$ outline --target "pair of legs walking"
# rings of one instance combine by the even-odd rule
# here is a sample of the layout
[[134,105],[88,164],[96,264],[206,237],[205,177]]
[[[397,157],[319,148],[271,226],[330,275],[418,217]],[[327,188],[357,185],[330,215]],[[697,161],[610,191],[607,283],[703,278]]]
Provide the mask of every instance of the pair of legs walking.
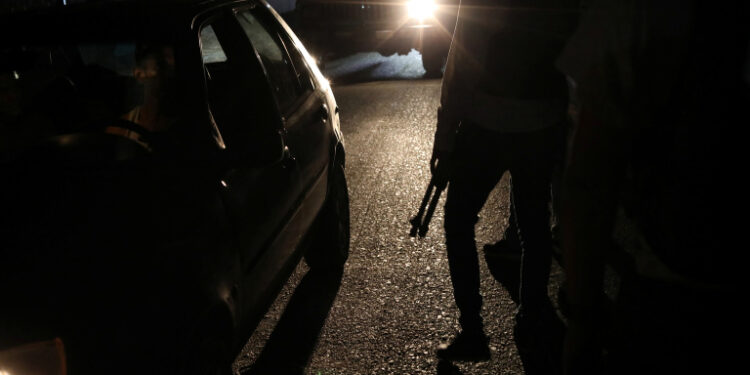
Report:
[[520,133],[496,133],[471,124],[464,124],[457,145],[457,168],[450,181],[445,209],[445,222],[446,244],[455,300],[460,312],[459,320],[462,327],[462,335],[483,337],[483,324],[481,316],[482,297],[479,292],[479,262],[475,239],[475,225],[478,220],[478,214],[505,171],[510,171],[513,181],[513,205],[523,252],[522,256],[520,301],[522,311],[532,314],[547,301],[547,289],[551,260],[552,241],[549,226],[550,181],[554,158],[556,129],[552,127],[535,131]]

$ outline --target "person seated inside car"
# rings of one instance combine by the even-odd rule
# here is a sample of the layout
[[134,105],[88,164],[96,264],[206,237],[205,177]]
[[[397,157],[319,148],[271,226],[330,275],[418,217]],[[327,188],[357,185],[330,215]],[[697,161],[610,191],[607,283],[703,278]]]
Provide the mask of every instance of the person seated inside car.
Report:
[[143,88],[143,96],[141,104],[137,106],[124,115],[122,119],[132,122],[151,132],[162,132],[168,130],[176,119],[176,102],[174,75],[175,77],[175,68],[174,53],[172,47],[151,45],[138,45],[135,52],[135,67],[133,71],[134,78]]

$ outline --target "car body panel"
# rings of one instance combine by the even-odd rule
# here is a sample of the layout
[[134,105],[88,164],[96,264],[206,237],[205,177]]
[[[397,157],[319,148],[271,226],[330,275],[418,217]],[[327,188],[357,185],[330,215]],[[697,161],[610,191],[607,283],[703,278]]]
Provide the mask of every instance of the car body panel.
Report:
[[[82,35],[102,42],[132,32],[133,38],[154,37],[174,44],[184,117],[175,142],[156,152],[133,140],[104,134],[63,134],[42,145],[3,154],[0,160],[6,179],[2,184],[4,212],[0,259],[20,272],[3,272],[1,289],[10,308],[0,312],[0,349],[33,341],[61,337],[68,347],[72,368],[123,372],[117,365],[133,356],[161,362],[168,367],[181,360],[189,340],[206,326],[223,328],[235,353],[260,319],[304,251],[303,242],[327,196],[329,169],[336,158],[343,158],[343,142],[335,99],[329,86],[303,46],[277,14],[264,1],[211,1],[203,2],[131,2],[95,3],[53,12],[35,12],[13,16],[1,26],[6,38],[26,28],[25,43],[75,40]],[[242,57],[248,64],[241,76],[253,83],[255,106],[266,108],[265,114],[243,119],[263,129],[260,139],[278,140],[287,149],[282,160],[255,163],[253,150],[242,150],[242,140],[225,131],[227,119],[212,108],[199,42],[202,24],[219,17],[230,17],[236,10],[250,8],[287,35],[284,47],[300,55],[296,66],[309,86],[293,107],[280,111],[274,106],[258,54],[247,40],[228,43],[248,46]],[[53,36],[37,31],[49,28],[62,30]],[[132,353],[121,350],[128,346],[140,348]],[[21,42],[18,38],[7,40],[6,46]],[[240,30],[228,20],[227,30]],[[258,149],[273,149],[273,145],[259,145]]]

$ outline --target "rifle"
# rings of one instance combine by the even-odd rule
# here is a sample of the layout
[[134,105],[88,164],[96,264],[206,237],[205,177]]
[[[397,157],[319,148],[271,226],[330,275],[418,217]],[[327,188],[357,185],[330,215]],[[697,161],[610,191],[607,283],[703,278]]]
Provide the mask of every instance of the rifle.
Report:
[[[447,155],[436,158],[434,153],[433,157],[430,161],[430,170],[432,174],[431,178],[417,214],[416,216],[410,219],[411,226],[410,237],[415,237],[418,233],[419,237],[424,237],[429,229],[429,225],[441,195],[448,183],[449,177],[454,166],[453,158]],[[447,117],[441,106],[438,110],[438,124],[447,123],[452,120]],[[425,215],[425,208],[427,211]]]
[[[446,187],[446,183],[442,181],[437,181],[435,177],[433,176],[430,181],[418,211],[417,215],[410,219],[410,222],[412,226],[409,235],[414,238],[418,233],[419,237],[424,237],[429,229],[429,225],[435,210],[441,194]],[[425,209],[427,209],[426,216],[425,213]]]

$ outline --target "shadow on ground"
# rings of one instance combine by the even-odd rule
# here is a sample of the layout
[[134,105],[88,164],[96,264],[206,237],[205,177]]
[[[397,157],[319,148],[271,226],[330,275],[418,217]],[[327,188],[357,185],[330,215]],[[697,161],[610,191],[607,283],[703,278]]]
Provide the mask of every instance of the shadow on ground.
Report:
[[[516,324],[514,328],[514,338],[526,375],[553,375],[561,373],[562,346],[566,327],[551,304],[549,310],[542,313],[542,318],[530,324],[521,325]],[[492,275],[508,292],[512,300],[519,305],[521,256],[500,256],[491,252],[485,251],[485,260]],[[555,257],[559,262],[559,257]]]
[[240,370],[241,375],[264,375],[268,374],[291,375],[302,375],[310,359],[318,338],[341,284],[342,270],[333,271],[314,268],[305,275],[295,290],[274,330],[256,361],[251,366]]
[[437,367],[437,375],[463,375],[459,368],[450,362],[445,360],[439,360]]
[[511,257],[501,257],[493,254],[485,250],[484,253],[485,260],[491,274],[509,293],[512,300],[518,305],[519,301],[520,281],[520,273],[521,261],[520,257],[515,258]]

